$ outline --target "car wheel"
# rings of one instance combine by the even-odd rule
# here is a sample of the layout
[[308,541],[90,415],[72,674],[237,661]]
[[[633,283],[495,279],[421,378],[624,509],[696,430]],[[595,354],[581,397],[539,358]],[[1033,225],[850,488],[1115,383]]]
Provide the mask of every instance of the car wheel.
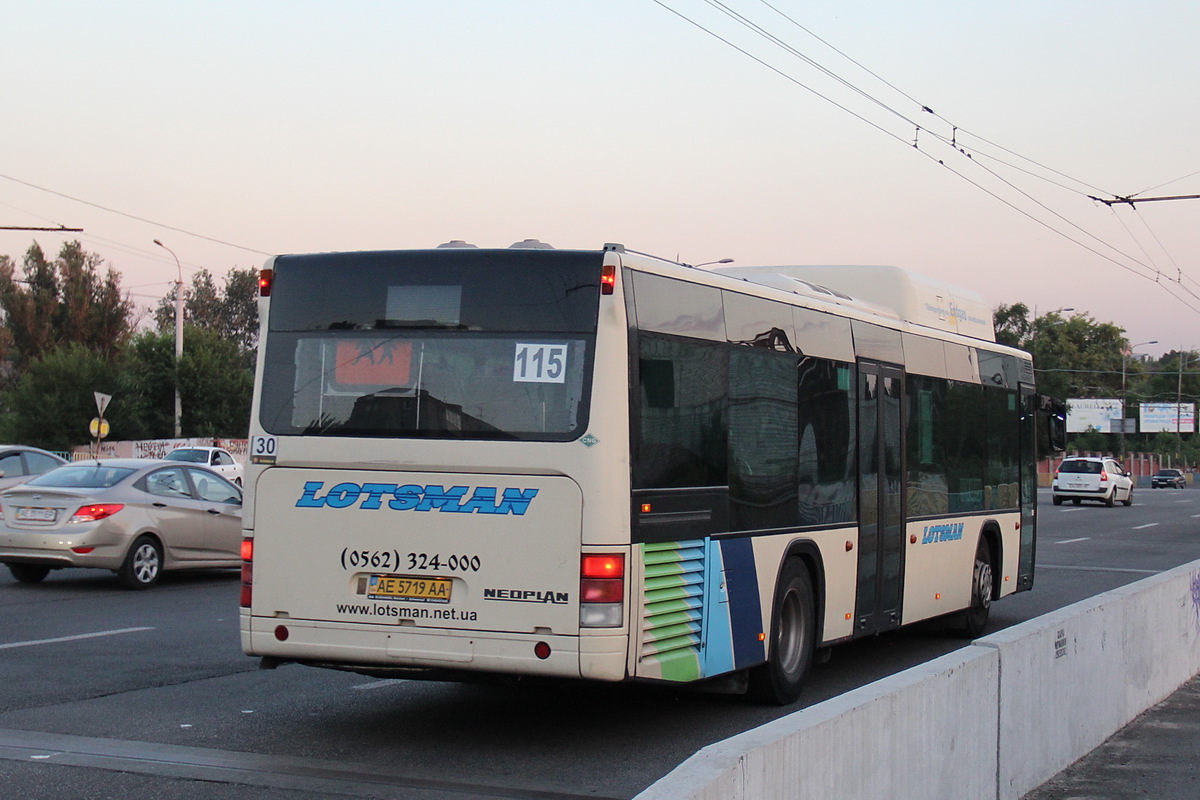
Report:
[[1115,486],[1110,492],[1103,500],[1104,504],[1108,507],[1113,507],[1115,504],[1115,494],[1116,490]]
[[813,659],[816,621],[814,595],[808,570],[799,559],[791,558],[785,563],[776,588],[771,627],[771,650],[768,662],[750,670],[748,696],[757,701],[777,705],[790,704],[798,698]]
[[148,535],[139,536],[130,548],[118,573],[118,578],[124,587],[130,589],[146,589],[157,583],[162,570],[163,555],[161,546],[156,539]]
[[1063,500],[1064,499],[1056,495],[1052,495],[1052,501],[1053,505],[1058,506],[1062,505]]
[[1126,497],[1122,502],[1126,507],[1132,506],[1133,502],[1133,488],[1131,487]]
[[970,604],[961,616],[962,630],[968,638],[977,638],[984,633],[989,616],[994,583],[994,576],[989,549],[985,540],[981,539],[978,544],[975,557]]
[[49,574],[50,567],[26,564],[7,564],[9,571],[16,580],[22,583],[39,583]]

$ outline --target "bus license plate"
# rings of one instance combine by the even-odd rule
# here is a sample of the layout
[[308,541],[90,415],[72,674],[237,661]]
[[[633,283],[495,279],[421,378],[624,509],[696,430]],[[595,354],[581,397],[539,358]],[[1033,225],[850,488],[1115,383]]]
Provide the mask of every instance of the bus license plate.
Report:
[[369,599],[383,599],[441,603],[449,603],[451,596],[452,580],[448,578],[416,577],[389,575],[371,575],[368,580],[367,595]]

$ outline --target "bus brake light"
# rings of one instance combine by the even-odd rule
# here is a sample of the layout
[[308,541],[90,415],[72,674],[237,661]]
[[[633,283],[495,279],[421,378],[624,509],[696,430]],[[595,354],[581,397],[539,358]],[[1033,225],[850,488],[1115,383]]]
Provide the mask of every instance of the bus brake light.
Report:
[[261,269],[258,284],[261,297],[269,297],[271,293],[271,289],[273,281],[273,269]]
[[581,577],[586,578],[624,578],[624,558],[623,554],[599,555],[586,554],[582,557],[581,570]]
[[242,562],[241,575],[240,606],[244,608],[249,608],[251,604],[253,580],[253,539],[243,538],[240,548]]
[[601,291],[602,295],[610,295],[614,294],[616,275],[616,269],[615,265],[603,265],[601,277]]

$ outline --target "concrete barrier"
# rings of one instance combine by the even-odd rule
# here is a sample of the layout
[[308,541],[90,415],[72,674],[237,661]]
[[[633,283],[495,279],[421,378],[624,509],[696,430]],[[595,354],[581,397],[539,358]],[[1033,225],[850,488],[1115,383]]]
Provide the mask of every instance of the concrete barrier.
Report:
[[975,644],[997,648],[1000,655],[998,799],[1017,800],[1092,750],[1149,707],[1160,702],[1200,671],[1200,561],[1128,585],[983,638]]
[[1200,671],[1200,565],[1197,561],[999,632],[958,651],[706,747],[637,796],[639,800],[754,800],[774,798],[861,800],[891,798],[1016,800],[1089,752],[1151,705],[1155,705]]

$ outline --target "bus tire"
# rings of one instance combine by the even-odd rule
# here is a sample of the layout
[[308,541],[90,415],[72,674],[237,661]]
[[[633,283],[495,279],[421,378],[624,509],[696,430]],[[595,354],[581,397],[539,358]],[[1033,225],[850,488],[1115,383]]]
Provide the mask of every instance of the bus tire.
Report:
[[755,701],[775,705],[788,705],[799,697],[813,660],[815,645],[816,613],[812,581],[807,568],[800,559],[790,558],[784,564],[776,589],[771,620],[770,653],[767,662],[750,670],[747,696]]
[[981,538],[977,546],[972,577],[970,604],[966,610],[962,612],[962,630],[966,637],[974,639],[982,635],[987,625],[994,586],[994,572],[991,561],[990,550],[985,539]]

